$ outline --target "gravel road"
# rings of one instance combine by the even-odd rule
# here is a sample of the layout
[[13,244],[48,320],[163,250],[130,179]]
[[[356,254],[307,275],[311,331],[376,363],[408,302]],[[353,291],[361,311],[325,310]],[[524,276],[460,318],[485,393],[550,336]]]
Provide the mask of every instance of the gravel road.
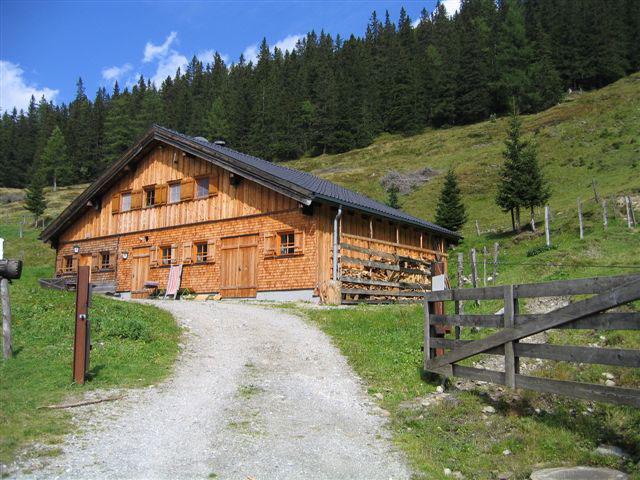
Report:
[[186,331],[183,350],[178,360],[175,373],[164,383],[140,390],[124,391],[122,400],[72,409],[77,423],[87,425],[79,434],[69,435],[62,446],[63,455],[46,459],[47,465],[31,465],[32,472],[23,466],[12,474],[18,478],[148,479],[206,478],[237,479],[408,479],[411,475],[404,456],[392,448],[382,412],[367,395],[365,387],[326,335],[300,318],[278,309],[237,302],[157,302],[153,303],[172,312]]

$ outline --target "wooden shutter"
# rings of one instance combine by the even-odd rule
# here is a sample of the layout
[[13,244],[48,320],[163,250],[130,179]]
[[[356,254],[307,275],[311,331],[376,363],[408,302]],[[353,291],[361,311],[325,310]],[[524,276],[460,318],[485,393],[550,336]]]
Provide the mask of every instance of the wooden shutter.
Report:
[[215,261],[215,247],[216,241],[212,239],[207,242],[207,262],[210,263],[214,263]]
[[276,256],[276,235],[273,233],[264,233],[264,256]]
[[142,203],[143,191],[141,190],[131,191],[131,209],[139,209],[142,207]]
[[118,253],[114,252],[111,252],[110,250],[109,255],[109,260],[108,269],[113,269],[114,267],[114,263],[116,254]]
[[64,256],[58,254],[56,261],[56,274],[59,275],[63,273],[63,266]]
[[294,253],[297,254],[303,254],[304,252],[304,245],[305,235],[304,231],[295,231],[294,234]]
[[72,271],[77,273],[78,270],[79,258],[76,254],[72,258]]
[[194,196],[194,180],[190,178],[181,180],[181,185],[180,200],[192,200]]
[[111,209],[113,214],[118,213],[120,210],[120,193],[113,195],[111,203]]
[[192,254],[193,246],[192,242],[187,242],[183,243],[183,251],[182,262],[185,263],[191,263],[192,261]]
[[157,267],[159,262],[158,259],[158,252],[159,250],[157,246],[152,246],[150,249],[150,266],[155,267]]
[[214,196],[218,194],[219,190],[219,176],[214,174],[209,177],[209,196]]
[[92,271],[96,271],[100,269],[101,267],[101,259],[99,254],[94,252],[91,256],[91,269]]
[[162,205],[167,203],[167,191],[168,187],[167,184],[162,184],[164,185],[160,185],[156,186],[155,199],[155,203],[158,205]]
[[173,264],[177,263],[177,245],[175,244],[171,244],[171,256],[170,263]]

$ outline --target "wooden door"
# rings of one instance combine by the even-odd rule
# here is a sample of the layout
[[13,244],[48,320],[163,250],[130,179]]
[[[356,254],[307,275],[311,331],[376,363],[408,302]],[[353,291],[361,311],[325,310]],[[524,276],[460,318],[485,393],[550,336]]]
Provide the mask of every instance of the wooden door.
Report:
[[223,238],[221,245],[221,283],[220,294],[224,297],[255,297],[257,290],[257,257],[258,235],[246,235],[237,237]]
[[81,254],[79,258],[78,265],[81,266],[88,266],[89,268],[89,282],[91,282],[92,264],[92,255],[90,254]]
[[132,261],[132,267],[131,290],[134,292],[144,290],[144,284],[147,280],[149,275],[150,253],[149,247],[133,248]]

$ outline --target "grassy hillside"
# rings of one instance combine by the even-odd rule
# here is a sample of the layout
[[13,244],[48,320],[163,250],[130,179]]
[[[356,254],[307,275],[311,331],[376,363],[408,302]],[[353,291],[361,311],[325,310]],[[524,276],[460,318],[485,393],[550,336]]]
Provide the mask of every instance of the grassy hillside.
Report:
[[[553,193],[550,205],[556,212],[575,208],[577,197],[592,198],[591,179],[596,178],[601,195],[640,190],[640,74],[634,74],[598,91],[572,94],[562,103],[544,112],[523,117],[523,132],[538,144],[540,162],[552,185]],[[462,233],[468,234],[474,230],[473,221],[478,220],[482,229],[510,226],[510,216],[500,213],[494,203],[495,188],[507,122],[506,117],[473,125],[426,131],[420,135],[409,137],[385,135],[366,148],[338,155],[326,155],[289,162],[288,166],[305,170],[383,201],[387,198],[380,180],[390,170],[409,173],[429,167],[443,173],[450,167],[455,167],[471,220]],[[440,175],[409,194],[400,197],[405,211],[433,221],[437,197],[444,178]]]
[[[38,407],[59,402],[68,397],[81,397],[88,389],[143,386],[160,380],[169,373],[178,350],[179,329],[170,314],[157,308],[113,300],[98,296],[93,299],[90,309],[92,324],[92,348],[89,380],[83,387],[71,383],[75,297],[74,293],[40,289],[37,278],[53,276],[54,251],[36,238],[41,231],[29,225],[24,226],[24,238],[19,238],[19,221],[30,216],[19,199],[21,191],[0,189],[0,200],[10,194],[17,195],[12,203],[0,203],[0,237],[5,239],[5,257],[24,260],[23,277],[10,285],[14,357],[8,361],[0,361],[0,464],[11,461],[21,448],[35,442],[37,446],[29,451],[29,455],[50,456],[60,452],[55,446],[69,429],[71,413],[67,410],[43,410]],[[46,215],[50,217],[58,214],[85,186],[77,186],[46,193],[49,204]]]

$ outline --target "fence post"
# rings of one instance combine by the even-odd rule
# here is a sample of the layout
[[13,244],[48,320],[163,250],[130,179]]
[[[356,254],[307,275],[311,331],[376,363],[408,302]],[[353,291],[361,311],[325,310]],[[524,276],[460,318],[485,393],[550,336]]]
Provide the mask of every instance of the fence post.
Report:
[[[472,284],[475,289],[478,285],[477,259],[476,252],[475,248],[472,248],[470,254],[471,266]],[[476,305],[480,305],[479,300],[476,300]]]
[[[458,278],[458,288],[463,288],[463,282],[464,256],[462,252],[459,252],[458,255],[457,278]],[[464,302],[460,300],[455,300],[455,313],[460,315],[464,315]],[[455,326],[455,335],[456,339],[460,339],[461,330],[461,326]]]
[[[3,345],[3,359],[6,360],[10,359],[12,355],[11,315],[11,312],[8,285],[8,280],[0,276],[0,311],[2,319]],[[3,247],[4,239],[0,238],[0,259],[4,259]]]
[[608,208],[607,201],[605,198],[602,202],[603,214],[603,220],[604,230],[608,230]]
[[478,236],[480,236],[481,235],[480,231],[479,224],[478,220],[475,220],[476,231]]
[[584,237],[583,216],[582,218],[582,207],[581,200],[578,198],[577,202],[578,208],[579,225],[580,233],[580,239],[582,240]]
[[423,344],[423,369],[426,370],[427,362],[431,359],[430,340],[431,335],[430,314],[431,303],[425,297],[424,304],[424,322],[423,331],[424,335]]
[[487,282],[487,248],[485,245],[483,248],[483,286],[485,286],[486,288]]
[[633,204],[630,196],[627,196],[629,209],[631,220],[632,226],[636,227],[635,226],[637,225],[635,217],[634,209],[633,208]]
[[627,218],[628,228],[632,228],[632,222],[629,198],[625,194],[624,198],[623,196],[626,209],[626,214]]
[[550,216],[549,207],[547,204],[545,207],[545,228],[546,244],[547,246],[551,246],[550,232]]
[[[519,358],[514,355],[514,344],[517,342],[507,342],[504,346],[505,385],[511,388],[515,388],[515,375],[519,373]],[[505,329],[514,327],[514,318],[518,308],[517,299],[514,298],[514,285],[506,285],[504,288],[504,321],[503,325]]]
[[592,178],[592,186],[594,194],[594,199],[596,204],[599,204],[600,202],[600,198],[597,191],[597,183],[595,179],[596,178]]
[[496,285],[497,279],[498,256],[499,252],[499,243],[495,241],[494,245],[494,249],[493,270],[493,284]]

